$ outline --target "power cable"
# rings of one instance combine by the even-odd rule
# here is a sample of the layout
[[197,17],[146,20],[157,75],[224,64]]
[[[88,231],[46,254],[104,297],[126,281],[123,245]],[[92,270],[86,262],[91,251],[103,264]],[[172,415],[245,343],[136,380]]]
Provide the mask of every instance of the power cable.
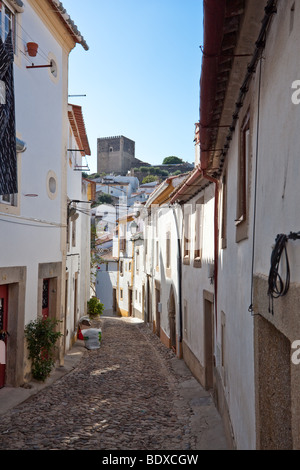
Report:
[[[300,239],[300,232],[290,232],[289,235],[282,234],[278,234],[275,240],[275,245],[272,252],[271,257],[271,263],[268,280],[269,311],[274,316],[274,299],[285,296],[289,290],[290,282],[290,269],[288,256],[287,251],[287,243],[289,239],[292,240]],[[282,275],[279,274],[280,262],[283,254],[284,254],[286,266],[285,269],[285,279],[284,281]],[[272,302],[272,308],[269,306]]]

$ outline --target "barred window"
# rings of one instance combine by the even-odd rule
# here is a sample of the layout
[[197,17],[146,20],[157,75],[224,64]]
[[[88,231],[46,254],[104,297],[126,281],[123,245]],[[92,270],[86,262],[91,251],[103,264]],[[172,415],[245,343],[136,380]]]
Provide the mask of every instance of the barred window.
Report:
[[3,42],[4,42],[8,35],[9,31],[12,31],[12,36],[14,46],[15,44],[15,36],[16,32],[15,23],[15,15],[14,13],[4,1],[0,1],[0,35]]

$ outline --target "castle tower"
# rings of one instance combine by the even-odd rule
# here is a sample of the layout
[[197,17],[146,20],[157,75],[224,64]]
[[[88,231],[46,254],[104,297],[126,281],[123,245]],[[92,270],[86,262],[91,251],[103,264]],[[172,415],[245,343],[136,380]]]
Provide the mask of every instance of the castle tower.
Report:
[[135,142],[123,136],[115,136],[113,137],[97,138],[97,171],[99,174],[103,173],[116,173],[122,175],[126,175],[129,169],[131,169],[134,164],[135,158]]

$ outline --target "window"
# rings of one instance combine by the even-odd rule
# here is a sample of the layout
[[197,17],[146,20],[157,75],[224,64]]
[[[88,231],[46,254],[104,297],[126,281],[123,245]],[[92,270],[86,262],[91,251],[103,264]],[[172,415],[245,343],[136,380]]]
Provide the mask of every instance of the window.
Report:
[[123,276],[123,261],[120,261],[120,269],[119,267],[120,276]]
[[249,159],[250,141],[249,116],[249,112],[245,119],[241,129],[241,134],[240,147],[238,169],[238,187],[237,210],[237,218],[236,222],[241,222],[246,219],[247,207],[247,167]]
[[121,251],[125,251],[126,249],[126,242],[125,229],[123,225],[120,225],[120,249]]
[[250,115],[249,110],[240,129],[240,143],[238,165],[238,172],[237,176],[238,180],[237,193],[237,207],[235,224],[237,228],[236,233],[236,243],[248,237],[247,217],[249,190],[249,186],[248,182],[249,178],[250,156],[251,156],[250,145],[251,145],[250,138]]
[[226,319],[225,314],[222,310],[221,315],[221,372],[223,379],[224,384],[226,387],[226,375],[225,370],[226,362],[226,329],[225,324],[226,326]]
[[139,260],[140,262],[139,257],[139,249],[137,249],[136,252],[136,273],[139,273]]
[[120,289],[120,299],[123,300],[123,289]]
[[184,208],[184,260],[184,264],[189,264],[190,260],[190,214],[191,210],[190,204],[186,204]]
[[170,231],[166,233],[166,261],[167,275],[169,274],[168,271],[171,267],[171,233]]
[[13,206],[16,205],[16,195],[14,194],[10,194],[8,195],[4,195],[0,196],[0,203],[11,205]]
[[202,197],[196,201],[195,220],[195,236],[194,259],[194,266],[197,267],[201,267],[202,254],[203,242],[203,224],[204,202],[204,197]]
[[12,30],[12,36],[14,46],[15,44],[15,30],[16,32],[15,23],[15,16],[12,10],[2,1],[0,1],[0,35],[3,42],[4,42],[10,30],[11,32]]
[[227,242],[227,177],[226,172],[223,176],[222,181],[222,203],[221,234],[221,246],[223,249],[226,248]]

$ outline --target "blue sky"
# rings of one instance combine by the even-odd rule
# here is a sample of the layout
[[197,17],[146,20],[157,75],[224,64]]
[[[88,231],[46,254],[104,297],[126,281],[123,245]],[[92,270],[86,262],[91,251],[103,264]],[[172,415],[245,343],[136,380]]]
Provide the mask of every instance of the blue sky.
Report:
[[203,40],[203,21],[202,0],[84,0],[61,0],[64,6],[89,46],[89,51],[85,51],[80,44],[70,53],[69,74],[69,94],[86,95],[86,97],[69,98],[69,102],[82,106],[87,132],[92,154],[88,159],[90,172],[96,172],[97,168],[96,158],[97,138],[122,135],[135,141],[136,151],[136,158],[154,165],[161,164],[165,157],[175,155],[190,163],[194,163],[194,125],[199,119],[199,105],[201,62],[201,53],[200,46]]

